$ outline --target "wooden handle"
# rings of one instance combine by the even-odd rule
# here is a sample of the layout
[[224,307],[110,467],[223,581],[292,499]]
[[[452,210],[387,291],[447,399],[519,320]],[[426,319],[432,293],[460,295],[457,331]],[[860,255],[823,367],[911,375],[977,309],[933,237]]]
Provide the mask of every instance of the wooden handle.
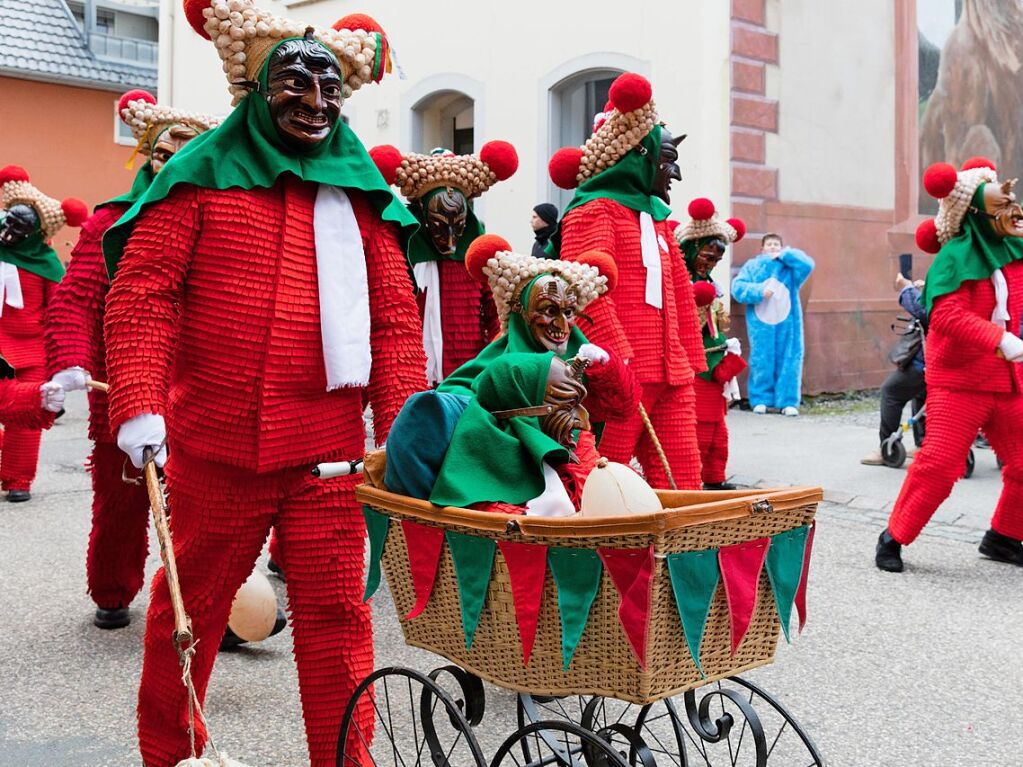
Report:
[[179,651],[193,641],[190,620],[185,610],[181,593],[173,545],[167,517],[165,502],[155,462],[151,460],[154,451],[147,447],[144,452],[145,464],[144,473],[161,555],[165,570],[165,578],[169,592],[175,620],[175,627],[173,640]]
[[100,392],[109,392],[109,387],[107,383],[106,383],[90,379],[86,381],[86,386]]

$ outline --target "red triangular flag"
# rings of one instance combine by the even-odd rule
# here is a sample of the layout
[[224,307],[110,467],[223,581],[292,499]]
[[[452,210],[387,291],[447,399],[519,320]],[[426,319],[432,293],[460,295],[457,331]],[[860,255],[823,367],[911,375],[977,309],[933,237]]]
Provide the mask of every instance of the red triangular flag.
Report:
[[615,585],[620,597],[618,614],[622,626],[641,667],[646,668],[646,644],[654,559],[652,545],[642,549],[622,549],[600,548],[598,552]]
[[730,617],[731,641],[731,655],[735,654],[747,631],[755,608],[759,581],[770,543],[770,537],[766,537],[719,549],[718,556]]
[[416,595],[416,603],[405,619],[410,620],[420,615],[425,608],[432,591],[435,581],[444,539],[444,532],[442,528],[423,525],[410,520],[402,520],[401,524],[405,537],[411,574]]
[[499,541],[498,545],[508,567],[514,607],[522,645],[524,665],[528,665],[535,638],[546,573],[547,547],[543,545],[530,543]]
[[813,541],[815,532],[816,520],[811,525],[808,533],[804,552],[801,576],[799,585],[794,600],[799,619],[799,631],[801,634],[806,622],[806,596],[808,575]]

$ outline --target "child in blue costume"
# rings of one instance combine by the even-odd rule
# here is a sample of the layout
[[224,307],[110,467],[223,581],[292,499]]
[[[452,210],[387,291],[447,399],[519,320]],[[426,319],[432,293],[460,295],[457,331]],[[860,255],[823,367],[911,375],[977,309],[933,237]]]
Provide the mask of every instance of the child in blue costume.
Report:
[[796,416],[801,399],[802,370],[804,351],[802,316],[799,291],[815,267],[814,260],[800,250],[784,246],[781,236],[767,233],[762,240],[762,252],[745,263],[732,284],[732,295],[735,300],[746,305],[747,330],[750,343],[748,397],[755,413],[764,414],[768,407],[779,408],[785,415]]

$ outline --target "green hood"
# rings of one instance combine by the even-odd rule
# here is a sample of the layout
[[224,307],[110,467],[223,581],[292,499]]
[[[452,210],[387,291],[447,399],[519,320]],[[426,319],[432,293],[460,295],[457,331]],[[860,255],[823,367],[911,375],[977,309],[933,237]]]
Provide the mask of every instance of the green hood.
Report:
[[[64,274],[65,270],[53,248],[46,242],[39,228],[20,243],[12,247],[7,247],[0,245],[0,261],[8,262],[19,268],[56,283],[60,282]],[[0,221],[7,214],[0,212]]]
[[[417,222],[385,182],[362,143],[342,120],[337,121],[328,137],[308,153],[295,153],[283,144],[272,121],[266,100],[257,92],[244,98],[221,125],[194,138],[172,157],[142,195],[104,237],[103,247],[110,276],[114,274],[136,219],[145,207],[166,198],[177,184],[188,184],[207,189],[238,189],[271,188],[282,174],[291,173],[302,180],[362,191],[384,220],[393,222],[401,229],[403,243],[415,232]],[[259,83],[265,93],[271,51],[260,73]]]
[[408,209],[419,225],[418,230],[408,240],[407,257],[410,264],[441,260],[451,260],[463,262],[468,248],[472,241],[486,232],[467,199],[467,213],[465,229],[457,244],[455,252],[451,255],[443,256],[439,254],[433,245],[428,232],[426,208],[431,197],[444,189],[438,188],[428,193],[421,199],[409,204]]

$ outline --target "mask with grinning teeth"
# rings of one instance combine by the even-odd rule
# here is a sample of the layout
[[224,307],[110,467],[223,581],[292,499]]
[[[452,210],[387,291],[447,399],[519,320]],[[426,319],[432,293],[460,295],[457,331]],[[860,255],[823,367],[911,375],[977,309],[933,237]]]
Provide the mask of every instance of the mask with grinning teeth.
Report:
[[535,340],[547,350],[552,351],[559,355],[566,354],[571,327],[575,324],[579,302],[576,289],[559,276],[548,274],[537,277],[529,287],[529,294],[521,303],[525,320]]

